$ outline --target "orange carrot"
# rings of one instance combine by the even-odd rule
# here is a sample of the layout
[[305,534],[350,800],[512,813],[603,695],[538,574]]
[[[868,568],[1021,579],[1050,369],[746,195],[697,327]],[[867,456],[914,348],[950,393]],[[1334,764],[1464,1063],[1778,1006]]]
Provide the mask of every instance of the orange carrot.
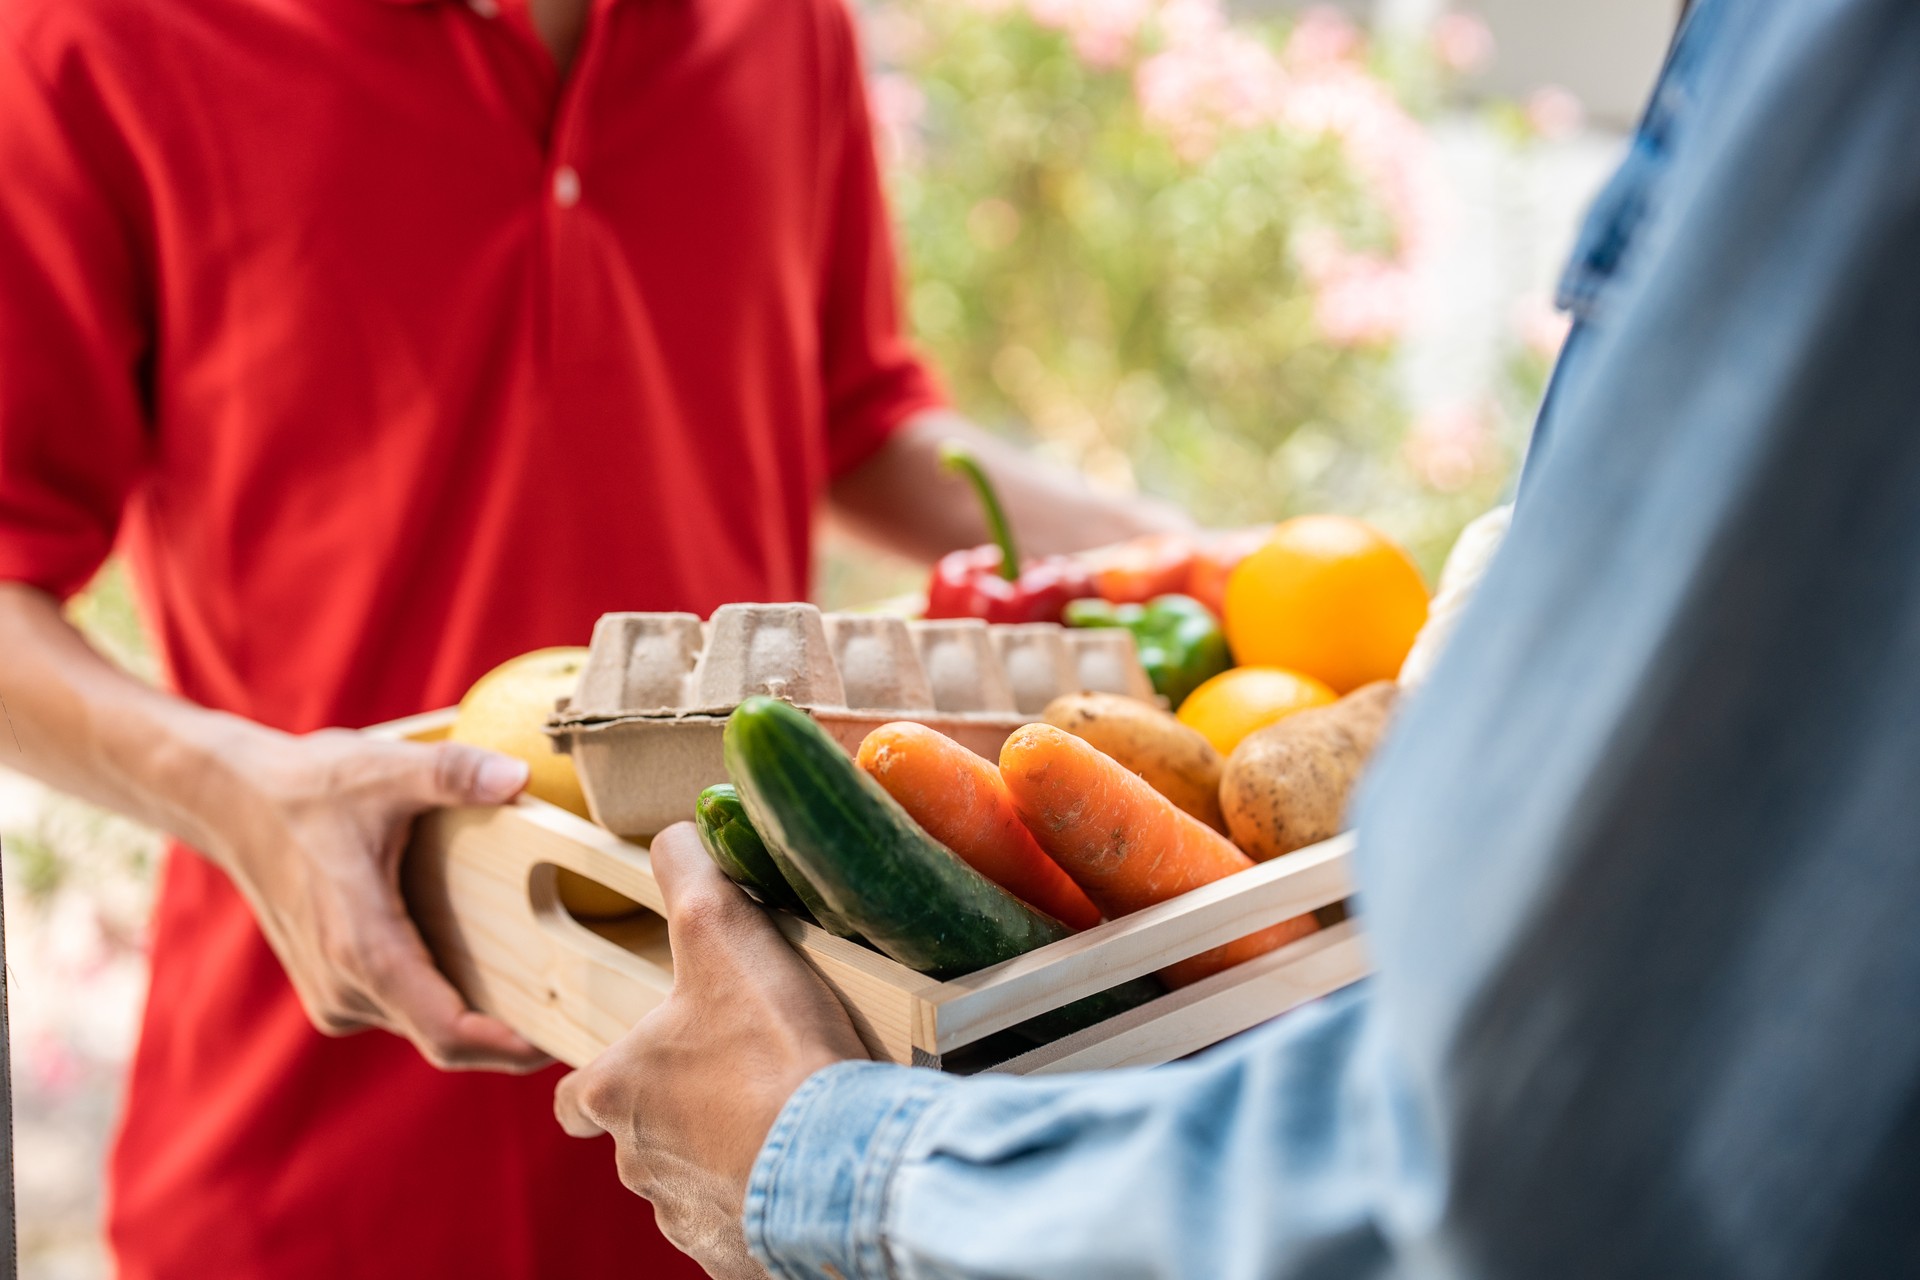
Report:
[[[1254,862],[1219,834],[1166,799],[1147,782],[1083,740],[1050,725],[1034,724],[1017,730],[1001,749],[1000,770],[1016,809],[1041,846],[1110,918],[1128,914],[1253,866]],[[1319,927],[1311,914],[1297,917],[1169,966],[1160,975],[1172,986],[1184,986],[1314,932]]]
[[979,872],[1023,900],[1074,929],[1086,929],[1100,922],[1100,911],[1062,869],[1044,853],[1015,812],[995,765],[932,728],[909,721],[885,724],[868,733],[858,753],[858,763],[925,830]]

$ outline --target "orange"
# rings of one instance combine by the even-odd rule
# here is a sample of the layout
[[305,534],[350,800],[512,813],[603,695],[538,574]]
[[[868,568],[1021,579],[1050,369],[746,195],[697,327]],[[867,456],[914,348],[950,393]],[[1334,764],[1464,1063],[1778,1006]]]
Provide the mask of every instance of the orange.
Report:
[[1241,562],[1228,580],[1224,608],[1224,627],[1236,660],[1244,664],[1281,667],[1314,676],[1342,694],[1374,681],[1395,678],[1428,614],[1429,595],[1418,569],[1404,550],[1373,526],[1342,515],[1309,515],[1276,525],[1268,542]]
[[1246,736],[1293,713],[1336,701],[1336,694],[1323,682],[1297,672],[1274,667],[1236,667],[1211,678],[1192,692],[1179,708],[1177,718],[1206,738],[1225,756]]

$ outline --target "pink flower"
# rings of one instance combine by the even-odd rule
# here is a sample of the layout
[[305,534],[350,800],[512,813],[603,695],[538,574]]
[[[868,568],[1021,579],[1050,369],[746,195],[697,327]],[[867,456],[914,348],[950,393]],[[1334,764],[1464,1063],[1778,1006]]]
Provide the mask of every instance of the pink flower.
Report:
[[1349,250],[1335,233],[1321,228],[1303,233],[1295,243],[1295,258],[1313,291],[1315,323],[1324,338],[1334,345],[1350,347],[1376,345],[1393,341],[1404,332],[1413,314],[1414,274],[1401,263]]
[[1576,96],[1564,87],[1549,85],[1537,89],[1526,98],[1523,114],[1538,137],[1548,141],[1560,140],[1577,133],[1585,123],[1584,107]]
[[1220,0],[1163,0],[1159,8],[1157,24],[1162,37],[1170,48],[1190,47],[1202,43],[1219,33],[1227,23]]
[[1460,75],[1472,75],[1484,70],[1492,63],[1496,50],[1495,41],[1491,30],[1483,18],[1474,13],[1451,12],[1442,16],[1433,27],[1432,38],[1435,55],[1448,70]]
[[1413,275],[1392,263],[1371,259],[1356,259],[1347,269],[1318,283],[1315,294],[1315,320],[1325,339],[1337,346],[1367,346],[1389,343],[1404,333],[1412,313]]
[[1183,156],[1196,161],[1211,150],[1223,128],[1248,129],[1277,120],[1286,91],[1286,75],[1268,47],[1242,33],[1223,28],[1213,34],[1173,46],[1143,62],[1135,75],[1136,94],[1146,121],[1168,133]]
[[1327,133],[1339,138],[1358,175],[1372,187],[1395,225],[1399,255],[1408,262],[1419,257],[1436,237],[1437,183],[1428,135],[1379,80],[1354,65],[1330,68],[1296,81],[1286,93],[1281,118],[1287,126],[1304,133]]
[[1425,486],[1449,493],[1463,489],[1497,462],[1492,417],[1483,403],[1466,402],[1437,406],[1417,416],[1402,444],[1402,457]]
[[1297,22],[1285,46],[1284,59],[1290,66],[1306,68],[1353,61],[1360,51],[1362,42],[1359,30],[1345,14],[1328,6],[1317,6],[1306,11]]
[[[1352,22],[1334,10],[1315,7],[1300,18],[1280,56],[1256,36],[1228,25],[1216,0],[1161,0],[1157,26],[1164,46],[1135,69],[1135,91],[1145,123],[1168,137],[1180,157],[1201,163],[1229,132],[1275,126],[1308,136],[1328,135],[1338,140],[1359,179],[1373,190],[1395,229],[1394,260],[1379,269],[1330,272],[1319,280],[1325,327],[1342,342],[1371,342],[1398,333],[1404,324],[1412,267],[1436,238],[1436,184],[1428,135],[1383,82],[1360,64],[1361,35]],[[1027,0],[1030,4],[1056,6],[1093,3],[1097,0]]]
[[1125,63],[1136,46],[1143,26],[1151,15],[1153,0],[1027,0],[1028,12],[1035,22],[1067,33],[1078,55],[1091,66],[1109,68]]

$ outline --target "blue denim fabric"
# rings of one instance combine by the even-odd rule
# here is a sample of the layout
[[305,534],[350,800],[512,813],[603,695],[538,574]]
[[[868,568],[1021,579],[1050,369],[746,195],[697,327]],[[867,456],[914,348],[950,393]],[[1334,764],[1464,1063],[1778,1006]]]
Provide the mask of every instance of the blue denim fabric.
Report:
[[1665,65],[1620,166],[1590,207],[1557,288],[1556,304],[1574,320],[1538,412],[1523,471],[1523,488],[1549,434],[1563,379],[1581,361],[1588,342],[1588,331],[1602,315],[1602,300],[1619,275],[1657,203],[1688,119],[1703,93],[1702,76],[1725,0],[1700,0],[1691,9],[1668,54]]
[[1590,209],[1558,287],[1556,303],[1579,319],[1590,319],[1597,312],[1602,294],[1617,275],[1632,243],[1656,205],[1663,177],[1669,169],[1680,138],[1703,89],[1701,79],[1725,0],[1702,0],[1689,11],[1630,144],[1628,154]]
[[1908,0],[1723,0],[1699,67],[1699,92],[1619,272],[1556,395],[1553,445],[1537,459],[1508,538],[1434,675],[1405,711],[1359,803],[1360,881],[1378,972],[1370,982],[1185,1065],[1093,1077],[958,1080],[873,1064],[829,1068],[788,1105],[756,1170],[747,1226],[774,1275],[868,1277],[1420,1277],[1789,1280],[1920,1276],[1920,533],[1920,5]]

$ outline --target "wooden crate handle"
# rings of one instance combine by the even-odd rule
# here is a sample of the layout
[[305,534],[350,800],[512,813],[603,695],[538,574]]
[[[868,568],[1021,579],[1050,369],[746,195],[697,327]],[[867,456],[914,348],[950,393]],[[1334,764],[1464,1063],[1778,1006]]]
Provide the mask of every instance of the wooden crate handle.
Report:
[[[439,965],[474,1007],[503,1018],[545,1051],[575,1066],[587,1061],[664,999],[672,984],[659,920],[650,916],[654,959],[595,933],[569,916],[559,901],[554,868],[592,866],[574,843],[525,820],[540,813],[537,804],[498,808],[438,809],[422,816],[416,824],[414,844],[402,866],[402,878],[410,910]],[[606,875],[610,868],[594,867],[623,890],[638,888],[631,866],[622,874]]]

